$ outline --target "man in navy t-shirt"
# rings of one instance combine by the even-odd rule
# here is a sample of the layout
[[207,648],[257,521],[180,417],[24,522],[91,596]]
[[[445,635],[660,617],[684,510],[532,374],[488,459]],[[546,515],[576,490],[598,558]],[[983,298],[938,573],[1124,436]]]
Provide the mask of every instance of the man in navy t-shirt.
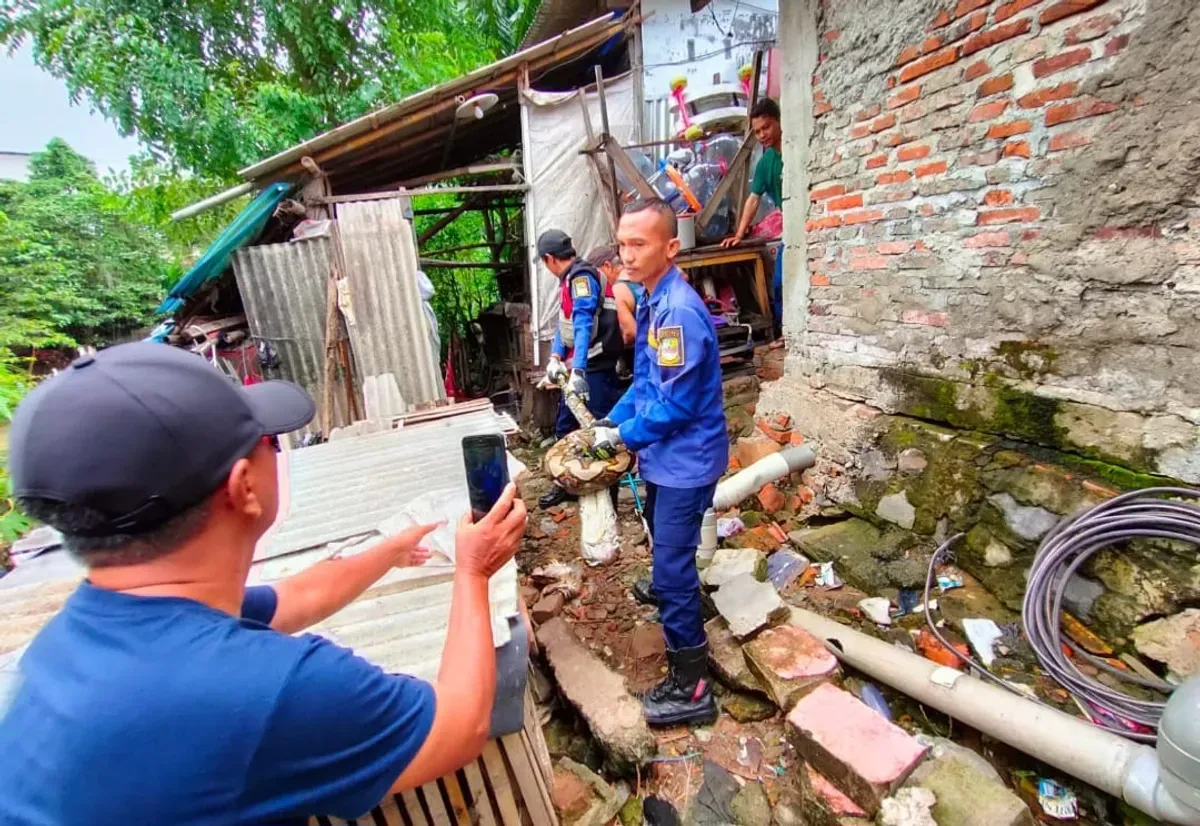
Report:
[[315,814],[359,818],[389,793],[415,788],[476,758],[486,738],[495,688],[495,662],[487,595],[487,579],[512,556],[524,531],[525,510],[511,485],[492,512],[475,524],[459,525],[453,604],[442,666],[436,685],[385,672],[316,635],[287,636],[339,610],[393,566],[423,561],[417,542],[434,526],[413,529],[354,557],[325,562],[273,587],[244,587],[257,540],[275,520],[278,498],[274,436],[306,425],[314,405],[300,388],[279,381],[239,388],[196,356],[159,344],[121,345],[80,360],[32,392],[17,410],[10,435],[10,466],[15,493],[26,511],[61,530],[67,548],[88,566],[88,578],[33,641],[21,661],[20,682],[8,708],[0,710],[0,751],[5,765],[0,824],[119,826],[142,824],[301,824]]

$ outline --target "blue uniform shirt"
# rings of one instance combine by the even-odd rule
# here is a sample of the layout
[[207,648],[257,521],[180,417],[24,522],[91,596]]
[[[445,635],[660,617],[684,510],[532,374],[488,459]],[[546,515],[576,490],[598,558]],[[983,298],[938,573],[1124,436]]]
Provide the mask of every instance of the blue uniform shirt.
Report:
[[128,826],[134,824],[277,826],[305,823],[312,813],[355,819],[379,803],[428,737],[436,707],[432,686],[411,678],[390,675],[319,636],[288,636],[266,628],[276,606],[272,588],[248,588],[241,620],[188,599],[139,597],[96,588],[85,581],[34,640],[20,662],[20,682],[8,710],[0,708],[0,745],[5,777],[0,795],[0,823],[34,826]]
[[564,359],[569,349],[562,330],[564,324],[569,324],[573,336],[569,346],[573,348],[572,368],[587,371],[589,350],[595,329],[595,321],[604,297],[604,286],[591,269],[585,266],[578,259],[563,276],[562,313],[563,318],[552,342],[552,353]]
[[608,416],[618,425],[624,443],[637,453],[641,478],[664,487],[687,488],[712,484],[724,474],[728,464],[728,440],[723,404],[722,379],[716,329],[702,300],[674,266],[638,305],[633,384]]

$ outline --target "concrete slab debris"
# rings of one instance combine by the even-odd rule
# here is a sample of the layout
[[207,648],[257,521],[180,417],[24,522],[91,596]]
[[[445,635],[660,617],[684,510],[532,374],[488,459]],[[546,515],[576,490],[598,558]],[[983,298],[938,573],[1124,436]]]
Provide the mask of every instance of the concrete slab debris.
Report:
[[721,617],[716,617],[706,623],[705,628],[709,643],[709,663],[719,677],[731,687],[741,691],[767,696],[766,686],[753,673],[749,668],[741,645],[732,634],[726,621]]
[[780,623],[787,618],[789,611],[771,583],[759,581],[749,574],[742,574],[725,583],[713,596],[714,602],[721,616],[725,618],[732,634],[739,639],[746,639],[764,628]]
[[744,653],[750,669],[765,685],[772,700],[785,711],[793,707],[800,698],[839,672],[838,660],[820,640],[802,629],[794,626],[784,625],[763,632],[744,646]]
[[[555,772],[555,792],[559,790],[559,778],[564,775],[574,776],[580,781],[580,785],[588,791],[585,810],[576,815],[570,815],[563,811],[564,823],[568,826],[605,826],[615,818],[630,797],[629,788],[622,783],[612,786],[586,766],[564,757],[559,760],[558,768]],[[575,805],[579,805],[574,796],[576,790],[572,788],[570,802]],[[554,802],[558,805],[557,796]]]
[[1043,508],[1035,506],[1024,506],[1017,502],[1010,494],[1003,492],[988,497],[988,501],[1003,513],[1006,526],[1018,536],[1028,541],[1034,541],[1040,539],[1054,527],[1059,520],[1059,516]]
[[985,773],[977,763],[983,759],[973,753],[969,759],[962,752],[969,751],[960,747],[947,748],[939,743],[934,748],[931,758],[916,769],[905,785],[910,787],[919,786],[932,792],[936,799],[932,816],[939,826],[1033,826],[1034,820],[1026,804],[1002,783],[989,764],[990,773]]
[[926,749],[900,728],[889,722],[849,693],[824,682],[802,698],[788,716],[788,721],[796,730],[794,744],[802,757],[869,813],[878,811],[882,799],[895,791],[924,757]]
[[559,592],[554,592],[541,597],[533,606],[530,613],[534,622],[540,625],[549,621],[559,614],[565,605],[565,599],[563,594]]
[[879,826],[941,826],[931,815],[931,810],[937,801],[935,795],[928,790],[920,787],[904,788],[882,802],[878,820]]
[[1178,614],[1142,625],[1133,630],[1132,635],[1137,650],[1145,656],[1166,664],[1177,676],[1186,677],[1200,673],[1200,609],[1188,609]]
[[544,651],[562,693],[580,713],[610,759],[617,767],[624,769],[645,763],[657,752],[657,742],[646,724],[641,704],[627,690],[624,678],[614,672],[579,643],[568,624],[560,616],[538,628],[537,639]]
[[836,787],[826,778],[806,763],[800,772],[801,798],[801,808],[806,826],[867,826],[871,821],[865,811]]
[[892,624],[890,612],[891,604],[889,599],[885,597],[870,597],[859,601],[858,606],[865,616],[877,624],[883,626],[888,626]]
[[915,522],[916,512],[914,507],[908,500],[906,491],[902,491],[882,497],[876,508],[876,515],[907,530],[911,530]]
[[767,564],[766,554],[753,548],[720,548],[715,552],[711,563],[704,573],[705,583],[712,587],[720,587],[741,574],[749,574],[759,580],[766,578]]

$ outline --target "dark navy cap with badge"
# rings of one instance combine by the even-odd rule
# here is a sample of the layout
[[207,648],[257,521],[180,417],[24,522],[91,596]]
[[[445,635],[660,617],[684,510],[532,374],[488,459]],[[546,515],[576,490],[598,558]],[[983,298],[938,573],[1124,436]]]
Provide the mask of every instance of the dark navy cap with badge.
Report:
[[548,255],[561,259],[575,258],[576,254],[572,240],[564,231],[556,229],[544,231],[537,239],[537,252],[540,259]]
[[236,461],[249,455],[262,437],[287,433],[307,425],[315,413],[314,404],[304,390],[288,382],[273,381],[242,387],[195,354],[162,344],[143,342],[116,346],[79,360],[32,391],[15,411],[10,434],[9,468],[16,497],[36,497],[92,509],[108,516],[109,521],[86,533],[92,536],[139,533],[153,529],[206,498],[222,485]]

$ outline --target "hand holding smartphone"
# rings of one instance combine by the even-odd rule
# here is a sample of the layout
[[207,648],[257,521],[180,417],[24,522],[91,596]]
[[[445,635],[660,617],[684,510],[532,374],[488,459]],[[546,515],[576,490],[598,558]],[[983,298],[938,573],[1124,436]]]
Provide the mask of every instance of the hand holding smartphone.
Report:
[[466,436],[462,441],[462,446],[467,478],[468,489],[473,521],[478,522],[488,513],[498,500],[509,481],[506,448],[503,436],[496,434]]
[[468,523],[465,516],[456,534],[456,561],[460,569],[472,570],[490,577],[514,555],[523,537],[526,523],[526,509],[510,484],[504,438],[498,435],[469,436],[462,440],[472,518]]

